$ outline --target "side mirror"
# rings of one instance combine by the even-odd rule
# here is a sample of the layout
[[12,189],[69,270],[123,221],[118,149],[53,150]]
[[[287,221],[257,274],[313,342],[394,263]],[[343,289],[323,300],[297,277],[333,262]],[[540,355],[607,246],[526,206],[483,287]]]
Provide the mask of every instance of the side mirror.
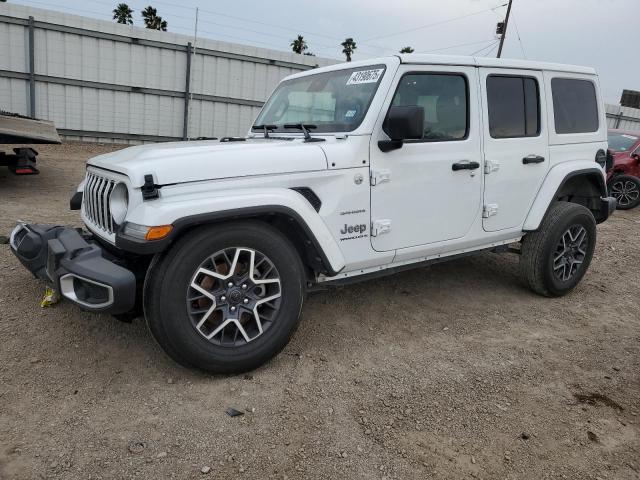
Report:
[[632,154],[631,157],[638,161],[640,161],[640,152],[636,152]]
[[389,111],[383,125],[383,130],[390,138],[390,140],[382,140],[377,143],[381,151],[386,152],[402,147],[404,140],[417,139],[423,138],[424,130],[424,108],[420,106],[392,106]]

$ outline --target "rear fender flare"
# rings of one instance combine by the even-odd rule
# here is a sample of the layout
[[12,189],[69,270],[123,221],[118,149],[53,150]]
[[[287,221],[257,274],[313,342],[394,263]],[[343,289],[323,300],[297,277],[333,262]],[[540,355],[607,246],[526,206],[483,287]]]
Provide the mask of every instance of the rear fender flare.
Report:
[[524,232],[534,231],[538,229],[550,206],[554,202],[562,188],[569,180],[578,176],[586,176],[596,179],[601,197],[607,197],[607,191],[605,175],[603,169],[598,165],[591,161],[572,161],[562,163],[550,169],[535,199],[524,223],[523,228]]

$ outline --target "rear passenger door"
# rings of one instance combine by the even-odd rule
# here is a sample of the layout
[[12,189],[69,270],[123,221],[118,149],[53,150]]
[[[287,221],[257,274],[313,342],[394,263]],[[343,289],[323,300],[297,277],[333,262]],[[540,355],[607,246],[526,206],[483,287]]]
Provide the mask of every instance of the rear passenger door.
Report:
[[544,83],[542,72],[523,70],[480,68],[483,108],[484,167],[485,181],[483,215],[483,227],[485,231],[497,231],[517,228],[522,225],[549,168],[549,156]]

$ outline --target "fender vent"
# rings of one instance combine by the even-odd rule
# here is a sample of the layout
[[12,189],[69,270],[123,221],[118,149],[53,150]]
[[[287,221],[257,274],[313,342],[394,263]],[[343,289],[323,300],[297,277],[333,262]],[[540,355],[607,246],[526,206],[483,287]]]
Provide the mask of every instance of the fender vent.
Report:
[[318,213],[322,205],[321,201],[315,193],[308,187],[296,187],[291,189],[296,191],[302,195],[312,206]]

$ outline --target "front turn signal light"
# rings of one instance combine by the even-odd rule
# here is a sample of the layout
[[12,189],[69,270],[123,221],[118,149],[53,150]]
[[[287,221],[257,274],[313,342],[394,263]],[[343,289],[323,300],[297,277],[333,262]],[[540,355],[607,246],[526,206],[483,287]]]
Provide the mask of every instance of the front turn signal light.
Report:
[[149,227],[147,232],[145,236],[145,240],[159,240],[165,238],[172,231],[173,227],[172,225],[164,225],[162,226],[155,226]]

